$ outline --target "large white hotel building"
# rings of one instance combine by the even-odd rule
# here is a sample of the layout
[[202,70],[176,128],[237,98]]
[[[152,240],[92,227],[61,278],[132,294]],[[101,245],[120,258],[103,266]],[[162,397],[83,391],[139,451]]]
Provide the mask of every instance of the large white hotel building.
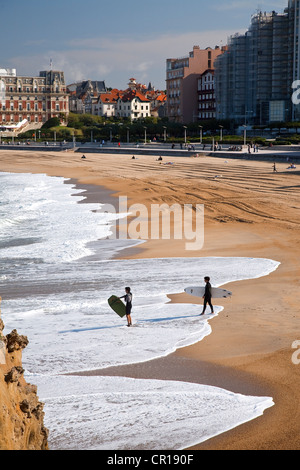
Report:
[[5,125],[15,125],[25,120],[31,123],[42,124],[52,117],[58,117],[64,122],[69,112],[69,101],[63,72],[59,71],[43,71],[36,77],[18,76],[15,69],[0,69],[0,124]]

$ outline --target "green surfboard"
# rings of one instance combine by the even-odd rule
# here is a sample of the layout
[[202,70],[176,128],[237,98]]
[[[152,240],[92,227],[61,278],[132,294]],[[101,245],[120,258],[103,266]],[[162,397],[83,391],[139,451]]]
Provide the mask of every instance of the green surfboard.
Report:
[[113,310],[122,318],[126,315],[126,308],[124,303],[116,296],[112,296],[108,299],[108,303]]

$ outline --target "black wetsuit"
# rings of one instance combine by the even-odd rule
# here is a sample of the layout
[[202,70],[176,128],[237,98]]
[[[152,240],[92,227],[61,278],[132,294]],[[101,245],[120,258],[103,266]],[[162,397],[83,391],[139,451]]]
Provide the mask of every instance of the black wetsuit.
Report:
[[205,288],[204,299],[203,310],[202,314],[204,314],[205,310],[206,310],[207,304],[209,305],[211,309],[211,313],[213,313],[212,296],[211,290],[211,286],[210,282],[207,282]]
[[132,306],[132,293],[129,293],[119,298],[123,299],[124,297],[126,304],[126,315],[130,315],[131,314]]

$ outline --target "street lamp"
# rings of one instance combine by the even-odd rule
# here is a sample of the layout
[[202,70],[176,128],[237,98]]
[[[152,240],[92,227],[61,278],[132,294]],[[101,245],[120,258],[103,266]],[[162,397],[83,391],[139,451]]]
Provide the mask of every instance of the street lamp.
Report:
[[129,145],[130,141],[129,132],[129,127],[125,128],[127,129],[127,142]]
[[121,139],[121,128],[122,130],[123,123],[118,123],[119,129],[120,141]]
[[247,132],[247,125],[243,125],[244,129],[244,146],[246,146]]
[[145,146],[147,142],[147,127],[144,126],[145,132]]
[[199,124],[200,134],[200,144],[202,144],[203,136],[203,126],[200,126]]
[[163,126],[164,132],[164,142],[166,142],[166,131],[167,127],[165,126]]
[[220,140],[222,143],[223,137],[223,126],[221,125],[219,125],[220,129]]
[[185,145],[187,142],[187,126],[183,126],[184,130],[184,135]]

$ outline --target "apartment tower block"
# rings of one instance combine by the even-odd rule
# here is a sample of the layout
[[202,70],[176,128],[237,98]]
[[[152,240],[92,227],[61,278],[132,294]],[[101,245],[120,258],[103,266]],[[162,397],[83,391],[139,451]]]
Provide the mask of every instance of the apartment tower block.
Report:
[[198,120],[199,113],[198,104],[198,80],[206,70],[214,70],[214,65],[216,58],[224,52],[224,49],[216,45],[215,49],[210,48],[202,49],[198,46],[194,46],[192,52],[187,56],[180,58],[175,58],[167,59],[166,81],[167,89],[167,109],[166,114],[169,119],[176,122],[185,123],[189,123]]
[[217,58],[215,65],[215,83],[217,102],[216,115],[218,119],[229,119],[239,124],[253,124],[262,125],[272,122],[280,122],[300,119],[299,107],[295,107],[292,102],[292,82],[300,78],[299,59],[299,26],[299,8],[300,0],[290,0],[288,6],[283,13],[269,12],[259,12],[252,16],[250,28],[244,35],[235,35],[230,38],[227,52],[222,56]]

